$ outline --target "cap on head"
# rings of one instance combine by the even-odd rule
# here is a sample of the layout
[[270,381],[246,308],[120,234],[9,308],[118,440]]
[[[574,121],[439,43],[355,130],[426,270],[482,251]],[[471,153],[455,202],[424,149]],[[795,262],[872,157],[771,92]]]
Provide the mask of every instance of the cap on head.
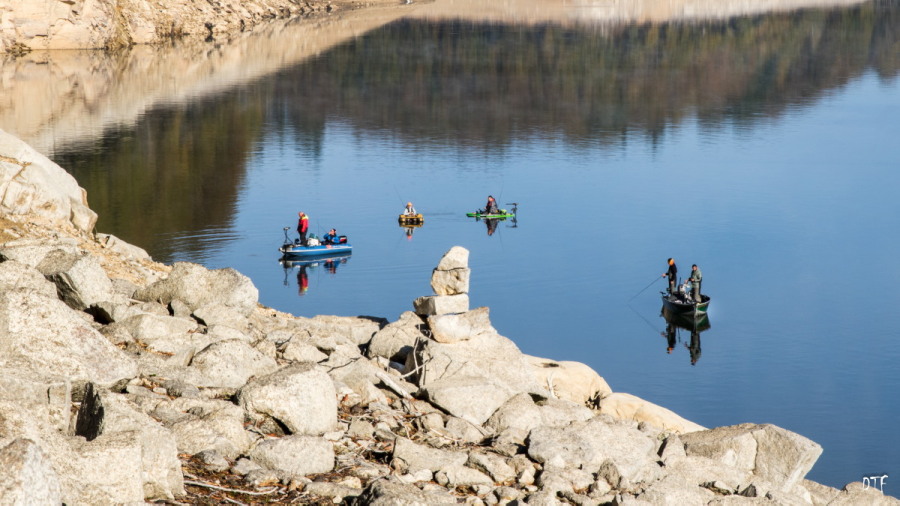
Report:
[[671,265],[675,264],[674,263],[674,259],[673,258],[669,258],[668,260],[668,264]]
[[413,203],[409,202],[408,201],[407,206],[412,206],[412,204]]
[[697,264],[693,264],[692,267],[692,268],[696,269],[694,268],[697,268]]

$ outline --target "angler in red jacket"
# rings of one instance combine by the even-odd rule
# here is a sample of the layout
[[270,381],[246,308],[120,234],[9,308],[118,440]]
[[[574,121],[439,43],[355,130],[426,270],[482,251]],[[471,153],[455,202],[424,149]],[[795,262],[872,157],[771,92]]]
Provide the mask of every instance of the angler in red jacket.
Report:
[[301,245],[306,246],[307,242],[307,235],[309,222],[308,217],[304,212],[298,212],[299,219],[297,229],[297,231],[300,237],[300,241]]

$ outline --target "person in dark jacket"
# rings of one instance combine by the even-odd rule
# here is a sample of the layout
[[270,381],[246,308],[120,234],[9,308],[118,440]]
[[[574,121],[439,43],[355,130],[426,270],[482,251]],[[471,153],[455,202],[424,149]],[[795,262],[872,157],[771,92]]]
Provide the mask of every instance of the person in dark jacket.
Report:
[[297,231],[300,237],[300,244],[306,247],[307,241],[307,235],[309,223],[308,216],[303,212],[298,212],[299,219],[297,229]]
[[496,202],[493,196],[492,198],[489,194],[487,202],[485,206],[483,214],[498,214],[499,210]]
[[675,293],[675,289],[677,281],[677,267],[675,263],[673,258],[669,258],[667,262],[668,262],[668,269],[666,273],[662,274],[662,277],[668,277],[668,290],[669,294]]
[[698,303],[702,301],[701,296],[701,292],[702,274],[700,270],[696,264],[692,264],[692,272],[689,280],[691,283],[691,292],[693,300]]

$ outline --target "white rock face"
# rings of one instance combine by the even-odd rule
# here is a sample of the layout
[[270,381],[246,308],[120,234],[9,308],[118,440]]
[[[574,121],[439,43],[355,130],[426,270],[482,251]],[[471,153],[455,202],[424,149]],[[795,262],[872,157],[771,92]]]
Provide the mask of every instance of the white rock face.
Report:
[[195,454],[212,449],[227,459],[235,459],[251,447],[251,435],[243,429],[244,413],[242,409],[228,401],[214,400],[188,399],[181,398],[159,404],[153,414],[158,417],[167,419],[166,425],[171,429],[176,438],[179,451],[190,454]]
[[466,463],[468,459],[467,454],[463,452],[439,449],[415,443],[405,438],[397,438],[393,451],[394,467],[411,474],[424,469],[433,472],[453,466],[459,466]]
[[133,359],[114,346],[86,320],[83,314],[73,310],[57,299],[50,299],[34,291],[13,290],[0,293],[0,367],[17,368],[52,377],[65,377],[74,382],[85,382],[90,381],[103,386],[110,386],[120,380],[133,378],[137,373],[137,367]]
[[302,476],[328,472],[334,469],[334,461],[335,457],[333,444],[323,439],[309,436],[295,435],[281,438],[265,440],[261,442],[250,452],[252,460],[266,468],[283,471],[294,476]]
[[469,298],[467,294],[458,294],[456,295],[442,295],[426,296],[420,297],[414,300],[413,305],[415,313],[422,316],[456,313],[461,313],[469,310]]
[[469,251],[467,249],[460,246],[454,246],[444,254],[438,264],[435,270],[447,271],[457,269],[464,269],[468,268]]
[[196,386],[230,388],[237,389],[245,385],[251,376],[261,376],[274,372],[278,367],[274,359],[264,355],[241,340],[232,339],[217,342],[210,345],[197,353],[191,361],[190,368],[195,370],[206,380]]
[[231,268],[209,270],[202,266],[186,262],[176,262],[168,277],[136,292],[134,299],[150,302],[158,302],[166,305],[176,300],[183,302],[193,311],[211,304],[220,304],[228,306],[246,316],[256,308],[259,294],[257,289],[249,278]]
[[779,491],[788,492],[804,478],[822,452],[822,446],[804,437],[773,425],[742,424],[680,435],[688,456],[703,456],[737,468],[753,472],[753,474],[773,484]]
[[471,273],[470,268],[457,268],[459,269],[443,270],[435,269],[432,274],[431,282],[431,286],[435,294],[440,295],[455,295],[468,293],[469,289]]
[[104,411],[104,433],[126,433],[140,446],[141,477],[143,481],[144,498],[149,499],[171,500],[184,493],[182,473],[175,436],[170,431],[148,416],[138,410],[122,395],[105,392],[101,395]]
[[468,340],[475,335],[481,333],[497,333],[490,323],[488,307],[482,307],[463,313],[454,314],[432,315],[427,318],[428,325],[431,330],[433,340],[442,343],[451,343]]
[[23,505],[28,504],[62,504],[61,488],[58,477],[51,464],[37,444],[29,439],[17,439],[0,449],[0,496],[5,504]]
[[46,256],[37,267],[39,271],[55,284],[61,299],[74,309],[83,310],[94,304],[106,301],[110,301],[116,298],[111,281],[97,259],[87,254],[69,254],[58,249]]
[[585,364],[571,361],[558,361],[525,355],[537,382],[553,392],[556,397],[583,405],[587,403],[605,397],[613,392],[605,380],[595,371]]
[[557,428],[540,427],[531,431],[529,438],[528,453],[530,457],[546,466],[561,467],[574,467],[590,472],[597,472],[609,459],[617,468],[619,473],[628,480],[633,483],[652,477],[654,472],[658,470],[655,453],[656,445],[654,440],[637,430],[618,423],[609,423],[600,416],[585,422],[575,422],[565,427]]
[[337,403],[334,385],[328,374],[314,364],[306,362],[289,365],[271,374],[253,379],[239,391],[238,397],[240,404],[251,418],[259,418],[264,415],[274,418],[283,424],[294,434],[309,435],[320,435],[333,429],[337,421]]
[[11,260],[0,263],[0,289],[7,290],[18,288],[33,290],[49,298],[57,298],[57,293],[56,286],[45,278],[38,270],[31,266]]
[[[24,215],[29,214],[45,218],[52,223],[68,224],[83,232],[92,232],[98,216],[87,206],[86,193],[70,174],[17,138],[0,129],[0,211],[10,214]],[[19,2],[26,5],[30,2]],[[52,2],[57,5],[61,2]]]
[[396,362],[403,363],[417,341],[427,339],[420,329],[424,321],[417,315],[409,310],[400,315],[398,321],[390,323],[376,333],[370,341],[367,354],[370,358],[377,357],[383,357]]
[[448,344],[441,343],[431,340],[425,341],[417,352],[407,357],[406,370],[411,372],[417,363],[421,368],[418,375],[420,387],[427,387],[430,383],[444,378],[461,377],[481,377],[490,378],[491,382],[501,386],[508,394],[507,398],[519,392],[544,392],[531,373],[525,356],[512,341],[495,333],[479,333],[464,341]]
[[663,430],[680,434],[704,430],[707,428],[688,420],[667,409],[627,393],[616,392],[604,397],[600,402],[600,412],[622,420],[630,420],[649,423]]

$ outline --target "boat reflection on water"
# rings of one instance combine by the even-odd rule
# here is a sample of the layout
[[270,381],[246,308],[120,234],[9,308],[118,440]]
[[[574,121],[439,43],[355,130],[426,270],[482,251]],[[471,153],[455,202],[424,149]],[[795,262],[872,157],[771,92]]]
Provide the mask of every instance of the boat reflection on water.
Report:
[[414,230],[418,228],[422,227],[423,223],[422,222],[416,223],[405,222],[401,222],[399,227],[405,229],[405,236],[407,240],[411,241],[413,237]]
[[295,269],[297,270],[297,275],[298,294],[302,296],[308,291],[309,283],[309,272],[316,269],[318,267],[322,267],[331,274],[336,274],[339,265],[347,263],[352,252],[346,252],[324,257],[319,257],[301,260],[282,257],[279,261],[283,268],[285,275],[283,283],[285,287],[289,285],[288,277],[289,273]]
[[691,365],[695,365],[699,359],[702,351],[701,346],[700,334],[705,331],[711,328],[708,315],[704,314],[696,318],[692,316],[680,314],[670,311],[664,306],[661,311],[661,315],[666,321],[666,331],[660,334],[667,340],[667,353],[671,354],[678,342],[681,342],[681,330],[690,332],[690,341],[683,344],[689,351]]

